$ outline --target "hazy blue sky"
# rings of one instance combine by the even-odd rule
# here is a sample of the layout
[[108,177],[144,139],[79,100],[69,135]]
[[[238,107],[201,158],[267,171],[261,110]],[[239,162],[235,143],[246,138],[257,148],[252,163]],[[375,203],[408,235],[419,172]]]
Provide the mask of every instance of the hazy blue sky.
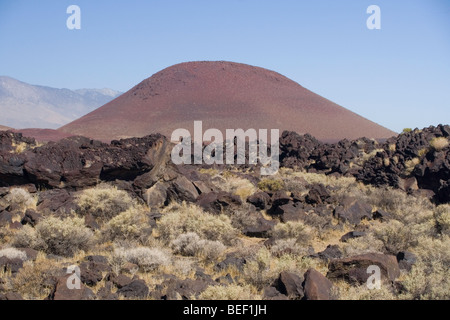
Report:
[[[69,89],[106,87],[125,91],[161,69],[180,62],[199,60],[225,60],[245,63],[270,69],[279,72],[318,94],[393,130],[400,131],[406,127],[423,127],[440,123],[450,123],[450,0],[336,0],[294,1],[229,0],[185,1],[155,0],[142,1],[64,0],[0,0],[0,75],[7,75],[29,83]],[[366,27],[367,7],[374,4],[381,8],[381,30],[370,30]],[[67,7],[73,3],[81,8],[81,30],[67,30]]]

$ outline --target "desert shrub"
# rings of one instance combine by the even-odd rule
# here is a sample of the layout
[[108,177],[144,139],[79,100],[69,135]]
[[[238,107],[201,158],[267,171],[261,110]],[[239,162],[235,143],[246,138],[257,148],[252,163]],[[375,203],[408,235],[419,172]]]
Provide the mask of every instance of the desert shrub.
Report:
[[331,295],[335,297],[340,300],[395,300],[396,296],[394,295],[392,287],[386,284],[381,285],[380,289],[368,289],[365,284],[362,285],[352,286],[347,283],[339,282],[332,289]]
[[35,261],[26,261],[23,266],[12,280],[12,289],[22,295],[23,298],[29,300],[42,300],[48,297],[52,289],[51,281],[61,268],[54,260],[47,259],[44,253],[39,253]]
[[342,244],[342,248],[343,256],[347,257],[364,254],[369,253],[384,253],[384,243],[380,240],[374,237],[373,234],[370,233],[365,236],[351,239],[347,240],[347,242]]
[[418,165],[420,163],[420,159],[416,157],[417,158],[415,158],[405,161],[405,169],[404,173],[407,175],[410,175],[413,171],[417,164]]
[[270,252],[267,248],[263,247],[245,264],[242,275],[246,282],[247,283],[260,289],[270,285],[276,276],[276,272],[271,269],[271,261],[273,258]]
[[103,184],[93,188],[84,190],[77,198],[77,202],[80,208],[81,215],[90,214],[96,218],[106,221],[131,208],[134,204],[133,200],[126,191],[120,190],[113,186]]
[[414,265],[411,270],[402,281],[403,291],[400,296],[401,299],[416,300],[450,300],[450,270],[447,265],[444,264],[440,261],[432,261],[428,264],[420,261]]
[[198,298],[200,300],[260,300],[261,296],[252,292],[255,290],[250,286],[242,286],[234,284],[230,284],[232,285],[224,286],[219,285],[215,286],[210,286],[201,293]]
[[260,190],[265,191],[274,192],[279,191],[284,189],[285,187],[283,180],[279,179],[267,178],[263,178],[257,185]]
[[272,236],[277,239],[292,239],[292,238],[296,239],[298,243],[305,244],[311,240],[313,236],[313,229],[306,225],[300,221],[289,221],[286,223],[279,223],[273,228],[272,232]]
[[307,247],[298,243],[297,239],[293,238],[290,238],[286,239],[280,239],[276,240],[274,244],[270,247],[270,251],[273,256],[278,257],[288,254],[300,256],[307,255],[308,251]]
[[209,261],[213,261],[219,257],[226,248],[221,242],[202,239],[194,232],[182,234],[179,237],[171,242],[171,246],[175,253],[187,256],[197,256]]
[[402,131],[402,133],[407,133],[412,132],[412,128],[404,128]]
[[17,258],[22,260],[23,261],[27,259],[27,257],[26,253],[17,249],[13,248],[6,248],[1,250],[0,251],[0,258],[3,257],[5,257],[9,259],[15,259]]
[[37,200],[37,199],[30,194],[27,190],[20,188],[12,188],[6,196],[5,199],[10,205],[12,205],[20,210],[24,210],[28,208],[35,208]]
[[257,214],[255,214],[251,213],[249,207],[247,210],[246,205],[248,204],[242,204],[244,205],[240,208],[232,212],[230,215],[231,222],[233,227],[241,231],[249,227],[255,226],[257,223],[258,218]]
[[105,240],[109,241],[122,240],[135,240],[140,238],[144,236],[144,231],[146,228],[146,217],[143,211],[135,208],[131,208],[114,217],[109,221],[105,225],[102,234]]
[[114,260],[122,262],[129,262],[138,265],[142,270],[146,272],[153,271],[163,266],[168,266],[171,262],[171,258],[169,254],[165,251],[158,248],[139,247],[137,248],[129,248],[131,249],[120,248],[116,249],[114,253]]
[[448,204],[438,206],[434,211],[434,214],[440,233],[447,235],[450,235],[450,205]]
[[85,227],[84,223],[84,219],[77,217],[68,217],[64,219],[60,219],[52,216],[49,216],[40,221],[35,229],[26,226],[19,231],[14,240],[15,247],[30,247],[38,250],[42,250],[48,253],[64,256],[71,256],[79,250],[86,250],[90,247],[93,234],[91,230]]
[[249,180],[242,178],[236,176],[230,173],[223,175],[223,179],[217,180],[212,180],[215,186],[219,188],[220,190],[228,192],[238,196],[245,202],[246,198],[255,193],[257,189]]
[[382,188],[366,187],[364,194],[363,199],[374,207],[380,209],[382,209],[392,214],[393,218],[409,226],[423,224],[427,224],[429,228],[432,228],[434,218],[433,214],[434,206],[427,198],[415,197],[400,190],[388,188]]
[[242,277],[245,282],[261,290],[263,288],[271,284],[276,277],[283,271],[287,271],[296,273],[300,275],[310,268],[314,268],[319,271],[325,271],[326,267],[318,260],[291,254],[283,254],[278,257],[274,257],[266,247],[262,247],[253,255],[248,258],[242,273]]
[[197,233],[201,238],[214,241],[220,241],[226,245],[230,245],[232,241],[238,235],[238,231],[231,225],[231,221],[229,217],[223,214],[217,215],[206,213],[200,208],[194,205],[183,202],[182,204],[173,203],[164,209],[165,214],[161,218],[158,223],[158,229],[160,237],[162,240],[169,242],[175,239],[180,235],[184,233],[193,232]]
[[437,138],[433,138],[430,142],[430,146],[433,150],[437,151],[440,151],[444,149],[449,146],[449,141],[447,138],[443,137],[435,137]]
[[387,224],[383,224],[374,230],[375,238],[381,240],[387,252],[396,255],[399,251],[411,249],[409,248],[417,244],[417,238],[415,232],[412,232],[411,228],[406,226],[402,223],[396,220],[392,220]]

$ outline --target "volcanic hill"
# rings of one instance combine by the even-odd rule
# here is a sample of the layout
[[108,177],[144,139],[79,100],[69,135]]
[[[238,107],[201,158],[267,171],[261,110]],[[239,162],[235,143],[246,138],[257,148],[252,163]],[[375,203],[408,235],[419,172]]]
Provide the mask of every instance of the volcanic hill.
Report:
[[221,62],[190,62],[178,64],[160,71],[110,102],[90,113],[58,129],[68,134],[81,135],[105,141],[122,138],[140,137],[153,133],[161,133],[169,137],[176,128],[187,128],[193,135],[193,124],[195,120],[203,120],[203,129],[216,128],[223,132],[227,129],[270,129],[291,130],[300,133],[308,133],[323,141],[336,141],[344,138],[353,139],[361,137],[384,139],[397,134],[344,108],[308,90],[297,83],[273,71],[244,64],[219,61]]

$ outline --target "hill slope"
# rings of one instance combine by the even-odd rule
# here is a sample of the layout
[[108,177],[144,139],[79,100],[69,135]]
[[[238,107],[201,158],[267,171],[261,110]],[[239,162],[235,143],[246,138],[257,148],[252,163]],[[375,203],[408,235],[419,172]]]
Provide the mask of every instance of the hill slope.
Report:
[[173,130],[186,127],[192,134],[194,120],[203,120],[203,130],[209,128],[216,128],[221,130],[243,128],[258,128],[290,130],[302,133],[309,133],[322,140],[336,140],[344,138],[356,138],[364,136],[379,139],[392,137],[395,133],[352,112],[306,89],[295,82],[275,72],[266,69],[230,62],[189,62],[172,66],[157,73],[142,82],[124,94],[96,110],[64,126],[60,130],[65,132],[103,140],[131,137],[138,137],[153,133],[161,133],[170,137]]

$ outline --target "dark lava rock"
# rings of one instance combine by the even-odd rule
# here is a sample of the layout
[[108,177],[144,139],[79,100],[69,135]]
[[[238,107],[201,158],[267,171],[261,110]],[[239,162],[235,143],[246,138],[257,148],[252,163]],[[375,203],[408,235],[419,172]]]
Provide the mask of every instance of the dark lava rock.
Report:
[[358,225],[362,219],[368,219],[368,220],[372,219],[372,207],[368,204],[362,201],[358,200],[354,200],[350,205],[346,206],[339,206],[335,208],[334,215],[336,218],[343,222],[347,222],[354,225]]
[[367,268],[372,265],[376,265],[380,268],[382,280],[393,282],[397,278],[400,276],[400,272],[396,257],[394,256],[375,253],[370,253],[342,259],[333,260],[328,264],[329,271],[326,278],[339,278],[351,283],[357,283],[361,284],[365,283],[371,274],[367,272]]
[[28,224],[33,227],[37,224],[42,217],[42,215],[34,210],[32,209],[27,209],[24,216],[21,221],[21,224],[24,225]]
[[94,300],[95,296],[91,289],[88,288],[82,284],[80,284],[80,289],[75,288],[71,289],[69,288],[68,283],[72,280],[71,275],[65,275],[67,276],[60,277],[55,280],[55,285],[47,299],[50,300]]
[[145,298],[147,297],[149,293],[149,289],[145,282],[142,280],[136,279],[138,280],[134,280],[127,285],[117,290],[117,294],[124,296],[126,298]]
[[204,193],[199,196],[196,203],[206,211],[218,214],[224,210],[232,206],[238,206],[242,205],[242,201],[241,201],[240,197],[233,195],[231,193],[220,191],[222,192],[216,192]]
[[273,285],[280,293],[285,295],[292,299],[299,300],[303,298],[304,294],[302,285],[303,279],[297,275],[291,272],[282,272],[279,276],[275,281]]
[[350,239],[352,239],[362,237],[366,235],[366,233],[361,231],[351,231],[342,236],[340,239],[341,242],[346,242]]
[[254,205],[255,207],[263,210],[266,209],[271,199],[269,195],[265,192],[258,192],[252,195],[247,198],[247,202],[248,202]]
[[412,267],[416,262],[417,260],[417,256],[414,254],[410,252],[406,251],[402,251],[397,254],[397,259],[399,266],[400,269],[404,269],[405,270],[410,271]]
[[309,269],[304,275],[304,281],[303,285],[304,289],[304,300],[331,300],[331,290],[333,286],[330,280],[317,271],[313,269]]

